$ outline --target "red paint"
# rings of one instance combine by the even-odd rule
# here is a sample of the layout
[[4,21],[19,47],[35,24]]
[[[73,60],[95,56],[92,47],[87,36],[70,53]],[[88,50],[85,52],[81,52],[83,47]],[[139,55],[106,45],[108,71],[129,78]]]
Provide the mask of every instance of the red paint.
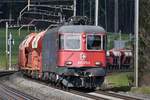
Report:
[[[21,68],[23,69],[34,70],[40,70],[42,67],[42,51],[41,53],[42,48],[42,44],[43,36],[45,35],[45,31],[43,31],[37,34],[33,33],[32,33],[27,36],[29,38],[27,38],[20,44],[19,53],[19,65],[24,67]],[[36,48],[34,47],[33,46],[33,42],[36,42],[37,46]]]
[[[64,66],[69,67],[106,67],[106,51],[104,50],[99,50],[95,51],[97,50],[90,51],[86,49],[86,33],[84,32],[82,33],[81,34],[81,38],[82,36],[81,41],[82,41],[81,44],[82,45],[81,50],[76,51],[70,50],[59,50],[58,53],[58,66],[62,67],[66,67]],[[86,59],[82,60],[84,59],[81,59],[81,56],[82,54],[86,55]],[[72,63],[72,65],[68,65],[64,64],[68,61],[71,61]],[[96,66],[95,64],[96,62],[100,62],[101,64],[100,66]],[[98,33],[95,35],[106,35],[103,33]],[[66,34],[68,33],[63,33]],[[62,32],[61,34],[63,34]]]
[[[59,56],[58,61],[58,66],[62,66],[73,67],[106,67],[106,58],[105,51],[59,51],[58,54],[58,58]],[[74,63],[71,65],[67,65],[69,66],[65,65],[66,60],[67,61],[71,61]],[[102,65],[100,66],[96,66],[95,64],[97,61],[102,63]],[[81,55],[84,54],[87,56],[85,60],[81,58]]]
[[31,50],[30,45],[30,44],[35,36],[36,34],[37,33],[32,33],[28,35],[27,35],[25,40],[19,45],[19,66],[22,67],[26,67],[26,63],[28,58],[27,57],[27,52]]

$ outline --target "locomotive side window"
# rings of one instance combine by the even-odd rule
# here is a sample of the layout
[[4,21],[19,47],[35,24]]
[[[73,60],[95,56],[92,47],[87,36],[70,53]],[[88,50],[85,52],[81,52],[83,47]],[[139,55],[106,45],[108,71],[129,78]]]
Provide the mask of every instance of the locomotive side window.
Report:
[[90,50],[101,50],[102,49],[101,40],[101,36],[99,35],[87,35],[87,49]]
[[106,46],[107,42],[107,36],[103,35],[103,49],[106,50],[107,48],[107,44]]
[[60,34],[62,35],[59,35],[59,49],[64,49],[64,35]]
[[70,34],[69,35],[65,35],[65,48],[63,49],[68,50],[79,50],[81,45],[81,35],[77,35],[76,33],[76,35]]

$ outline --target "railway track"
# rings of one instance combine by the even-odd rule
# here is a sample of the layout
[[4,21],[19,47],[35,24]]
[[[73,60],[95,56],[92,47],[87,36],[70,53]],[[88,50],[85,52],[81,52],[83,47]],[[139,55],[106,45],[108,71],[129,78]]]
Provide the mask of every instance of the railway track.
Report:
[[58,87],[54,85],[49,84],[42,81],[36,80],[37,79],[31,80],[30,78],[26,78],[32,81],[37,82],[40,84],[42,84],[50,87],[53,88],[61,90],[65,92],[67,92],[77,95],[84,97],[89,98],[89,100],[142,100],[137,98],[127,96],[114,93],[111,93],[107,91],[99,91],[101,90],[97,91],[92,91],[92,92],[86,89],[85,90],[77,89],[73,89],[71,88],[69,89],[61,87],[58,86]]
[[[71,89],[66,91],[68,91],[68,92],[78,95],[82,96],[95,100],[142,100],[137,98],[127,96],[114,93],[110,93],[106,91],[99,91],[101,90],[97,91],[91,92],[82,91]],[[57,89],[59,89],[58,87]]]
[[100,96],[106,98],[108,100],[142,100],[134,97],[131,97],[123,95],[118,94],[114,92],[102,91],[96,91],[92,93],[90,93],[88,94]]
[[0,96],[2,100],[40,100],[36,98],[22,92],[8,86],[2,83],[0,83]]
[[100,97],[92,95],[82,92],[72,89],[70,89],[62,87],[57,86],[53,84],[49,84],[48,82],[41,81],[34,79],[32,81],[32,79],[28,77],[23,77],[31,81],[38,82],[40,84],[51,87],[52,88],[54,88],[60,90],[64,92],[68,92],[76,95],[80,95],[78,96],[89,98],[88,100],[107,100]]
[[11,71],[10,70],[6,70],[4,71],[0,71],[0,77],[12,74],[18,71],[15,70]]
[[85,93],[85,92],[76,91],[74,90],[70,90],[69,92],[79,95],[88,97],[89,98],[96,100],[142,100],[137,98],[127,96],[114,93],[104,92],[106,91],[99,91],[101,90],[98,91]]
[[[68,92],[76,95],[80,95],[79,96],[88,98],[90,100],[139,100],[141,99],[131,97],[118,94],[114,93],[111,93],[107,91],[92,91],[92,92],[86,89],[85,90],[83,89],[76,89],[72,88],[68,89],[60,86],[52,85],[47,82],[40,81],[35,79],[34,80],[28,77],[23,77],[29,80],[30,81],[38,82],[40,84],[48,86],[52,88],[53,88],[64,91],[64,92]],[[0,96],[2,100],[4,99],[9,100],[38,100],[38,98],[33,97],[29,95],[25,94],[22,92],[17,90],[10,87],[9,87],[1,82],[0,83]],[[14,70],[13,72],[7,71],[3,72],[0,72],[0,76],[3,75],[1,76],[8,75],[14,73]]]
[[[6,85],[1,82],[0,83],[0,100],[40,100],[36,98],[24,93],[20,91],[10,87]],[[7,71],[0,71],[0,77],[1,77],[13,74],[14,73],[18,71],[11,71],[5,70]]]

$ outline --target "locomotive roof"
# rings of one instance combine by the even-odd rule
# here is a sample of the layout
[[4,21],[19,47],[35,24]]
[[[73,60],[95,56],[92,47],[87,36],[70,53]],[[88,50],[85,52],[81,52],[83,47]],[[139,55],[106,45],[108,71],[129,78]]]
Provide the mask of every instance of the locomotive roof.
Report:
[[76,33],[85,32],[92,33],[105,32],[105,31],[102,27],[98,26],[82,25],[67,25],[69,26],[64,26],[60,27],[59,32],[62,33],[63,32],[68,33],[72,32]]

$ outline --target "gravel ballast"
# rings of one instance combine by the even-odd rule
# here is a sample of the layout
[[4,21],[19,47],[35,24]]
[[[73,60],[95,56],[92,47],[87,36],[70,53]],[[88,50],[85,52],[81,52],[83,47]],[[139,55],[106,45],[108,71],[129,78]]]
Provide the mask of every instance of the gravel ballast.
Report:
[[37,82],[35,82],[31,80],[24,78],[21,73],[16,73],[8,77],[4,77],[0,80],[4,83],[11,87],[26,93],[40,99],[41,100],[92,100],[92,99],[85,97],[77,95],[71,93],[56,89],[53,88],[39,83]]

